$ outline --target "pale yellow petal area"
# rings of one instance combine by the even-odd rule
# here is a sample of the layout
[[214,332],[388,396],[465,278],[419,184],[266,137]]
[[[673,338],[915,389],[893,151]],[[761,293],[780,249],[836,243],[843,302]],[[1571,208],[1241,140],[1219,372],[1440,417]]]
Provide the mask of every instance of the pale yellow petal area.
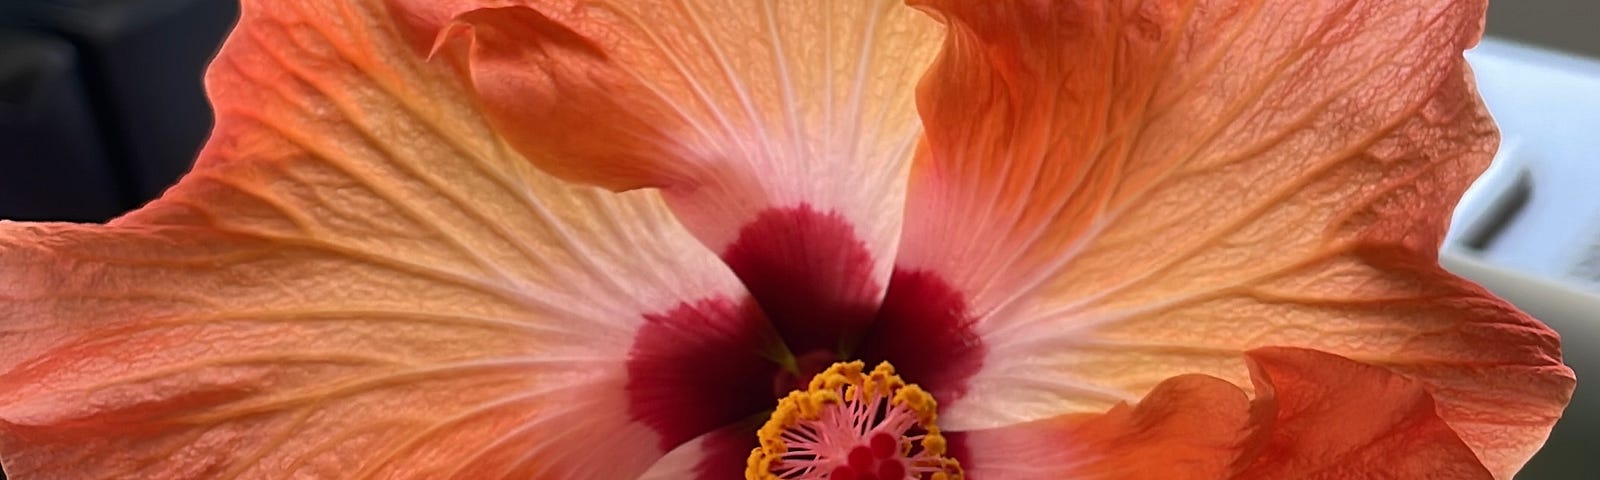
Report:
[[206,76],[219,121],[194,170],[158,201],[104,226],[0,222],[0,462],[14,479],[189,478],[334,478],[353,479],[632,478],[664,453],[661,435],[633,417],[626,362],[645,316],[749,299],[730,270],[676,221],[657,192],[618,193],[564,183],[544,174],[497,137],[448,67],[427,62],[402,43],[381,1],[310,2],[245,1],[242,20]]
[[1500,478],[1509,477],[1540,445],[1571,395],[1572,373],[1561,362],[1556,333],[1480,289],[1441,270],[1435,258],[1450,211],[1462,191],[1489,162],[1498,140],[1493,124],[1480,103],[1461,52],[1478,41],[1485,6],[1482,0],[1151,0],[1028,2],[929,0],[922,3],[951,21],[951,36],[920,92],[929,145],[913,168],[899,269],[937,273],[962,292],[985,354],[982,369],[968,381],[968,394],[942,409],[951,429],[994,426],[1069,412],[1096,412],[1137,400],[1166,378],[1185,373],[1209,374],[1250,388],[1242,352],[1261,346],[1303,346],[1386,367],[1420,381],[1436,399],[1442,416]]
[[[419,38],[439,37],[433,55],[458,61],[490,116],[515,147],[555,175],[620,190],[659,186],[687,226],[717,252],[724,252],[764,211],[801,209],[842,217],[873,259],[870,296],[882,296],[901,225],[907,169],[921,130],[914,104],[914,85],[935,54],[944,31],[940,23],[896,0],[788,1],[784,0],[518,1],[394,0]],[[855,282],[853,278],[826,278],[830,283]]]

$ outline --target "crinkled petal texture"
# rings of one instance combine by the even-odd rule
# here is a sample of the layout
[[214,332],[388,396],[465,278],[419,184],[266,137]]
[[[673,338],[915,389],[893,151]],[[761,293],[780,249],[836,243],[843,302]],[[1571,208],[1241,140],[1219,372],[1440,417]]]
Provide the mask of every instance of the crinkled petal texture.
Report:
[[[912,87],[937,50],[943,30],[937,21],[894,0],[817,2],[714,0],[484,2],[474,1],[394,0],[420,46],[458,63],[496,125],[519,150],[559,177],[620,190],[659,186],[681,220],[739,273],[796,353],[830,347],[865,328],[887,283],[899,233],[907,168],[921,132]],[[524,5],[478,8],[491,3]]]
[[246,2],[242,19],[206,78],[218,113],[218,126],[193,172],[157,202],[104,226],[0,222],[0,322],[6,347],[0,356],[0,455],[11,479],[185,478],[633,478],[664,453],[661,435],[633,415],[642,405],[629,399],[626,363],[637,330],[651,318],[674,314],[690,319],[724,316],[750,300],[732,272],[675,220],[659,195],[574,187],[546,176],[494,135],[448,67],[426,64],[403,43],[380,2]]
[[1481,36],[1482,0],[1075,0],[1058,2],[927,0],[915,2],[943,17],[951,27],[944,51],[919,89],[928,142],[913,165],[904,238],[896,268],[942,276],[967,299],[969,315],[986,353],[965,397],[944,406],[943,425],[952,430],[999,426],[1072,412],[1096,412],[1139,399],[1165,380],[1181,373],[1204,373],[1250,387],[1243,351],[1273,345],[1312,348],[1380,367],[1418,382],[1437,404],[1438,413],[1497,477],[1507,478],[1539,447],[1568,400],[1574,383],[1554,332],[1476,286],[1442,271],[1435,259],[1452,204],[1491,158],[1498,138],[1460,53]]
[[1247,353],[1258,397],[1252,403],[1239,387],[1214,377],[1199,375],[1176,376],[1159,384],[1136,406],[1122,404],[1103,415],[1072,415],[955,435],[951,438],[965,454],[964,466],[974,479],[1000,478],[1017,480],[1075,478],[1235,480],[1302,479],[1308,480],[1445,478],[1464,480],[1493,478],[1454,430],[1439,417],[1430,395],[1417,383],[1387,370],[1312,350],[1273,347]]

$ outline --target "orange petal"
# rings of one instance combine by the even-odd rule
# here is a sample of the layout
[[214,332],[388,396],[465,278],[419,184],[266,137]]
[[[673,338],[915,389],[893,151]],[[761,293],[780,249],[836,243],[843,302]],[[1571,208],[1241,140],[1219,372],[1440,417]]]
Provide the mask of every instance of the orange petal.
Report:
[[1497,140],[1460,53],[1480,37],[1484,3],[1480,0],[1258,0],[998,2],[927,0],[952,26],[945,51],[921,87],[920,100],[928,131],[928,147],[913,168],[903,246],[896,268],[942,277],[963,295],[986,351],[982,370],[968,381],[969,395],[944,409],[951,428],[993,426],[1070,412],[1102,411],[1119,402],[1136,400],[1164,379],[1186,372],[1208,373],[1248,387],[1241,352],[1267,345],[1304,346],[1384,365],[1424,383],[1446,418],[1501,478],[1508,477],[1537,449],[1568,400],[1573,384],[1552,331],[1436,265],[1436,253],[1452,204],[1489,161]]
[[[794,284],[837,286],[788,303],[842,305],[804,315],[812,320],[853,315],[861,320],[847,328],[860,329],[883,292],[900,226],[906,169],[920,131],[911,88],[933,55],[941,30],[938,23],[894,0],[843,1],[824,4],[730,0],[606,2],[553,1],[521,6],[468,10],[488,2],[393,0],[414,31],[439,35],[433,54],[457,61],[494,123],[517,149],[555,176],[621,190],[659,186],[690,230],[728,260],[765,307],[784,303]],[[742,240],[771,232],[794,241],[762,240],[772,248],[752,260]],[[763,288],[762,277],[795,277],[788,288]],[[774,274],[768,266],[796,261],[802,264]],[[837,217],[844,229],[815,227]],[[866,258],[864,269],[853,264],[855,255]],[[833,310],[851,310],[863,305],[865,315]],[[782,314],[770,312],[784,330]]]
[[[246,1],[242,19],[206,78],[219,121],[193,172],[159,200],[106,226],[0,223],[0,452],[11,478],[632,478],[645,470],[683,432],[665,432],[648,395],[637,395],[642,330],[651,325],[673,340],[677,321],[715,332],[687,345],[727,349],[728,365],[762,365],[762,320],[739,308],[749,297],[726,267],[673,218],[659,195],[648,191],[624,194],[565,184],[539,172],[497,138],[447,68],[427,63],[400,42],[377,0],[333,3]],[[709,430],[726,422],[680,428]],[[770,401],[769,384],[755,386]]]
[[1462,480],[1494,478],[1474,453],[1436,411],[1436,404],[1422,384],[1378,367],[1366,365],[1333,355],[1311,350],[1284,348],[1267,348],[1249,352],[1259,404],[1274,405],[1276,414],[1259,439],[1263,444],[1253,462],[1237,476],[1242,479],[1276,479],[1291,478],[1308,480],[1445,478]]
[[1486,479],[1493,478],[1470,449],[1435,412],[1433,401],[1419,384],[1384,370],[1321,352],[1279,348],[1249,352],[1258,397],[1251,403],[1240,388],[1224,380],[1201,375],[1184,375],[1161,382],[1137,405],[1119,404],[1103,415],[1072,414],[1005,427],[952,435],[952,442],[964,451],[963,464],[971,478],[1040,479],[1077,478],[1158,479],[1406,479],[1423,478]]

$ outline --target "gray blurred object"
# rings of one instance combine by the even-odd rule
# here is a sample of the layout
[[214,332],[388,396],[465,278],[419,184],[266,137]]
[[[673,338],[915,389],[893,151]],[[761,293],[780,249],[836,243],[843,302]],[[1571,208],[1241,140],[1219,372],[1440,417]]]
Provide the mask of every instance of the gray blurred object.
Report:
[[1560,50],[1600,58],[1600,0],[1490,0],[1487,28],[1489,35]]
[[[77,64],[59,70],[76,73],[77,79],[63,78],[61,82],[82,84],[90,118],[94,119],[93,133],[70,124],[53,125],[36,118],[28,127],[38,132],[75,133],[77,142],[95,143],[104,155],[102,169],[115,181],[111,188],[102,190],[118,200],[112,208],[86,215],[91,205],[78,205],[72,215],[63,216],[48,210],[16,214],[13,210],[21,206],[60,202],[49,194],[26,201],[0,204],[4,216],[33,218],[50,217],[72,220],[103,220],[137,206],[159,194],[187,170],[211,127],[211,111],[202,91],[202,72],[239,14],[237,2],[229,0],[0,0],[0,26],[54,39],[69,48],[61,56],[75,60]],[[58,180],[84,169],[66,169],[68,161],[46,149],[10,147],[0,151],[0,172],[40,172]],[[54,186],[64,190],[92,188],[96,180],[86,180],[82,184],[60,183]],[[27,100],[36,104],[47,101],[43,89]],[[73,105],[34,106],[45,110],[70,109]],[[27,134],[23,129],[10,129],[9,135]]]
[[[1574,399],[1546,446],[1517,478],[1524,480],[1585,480],[1600,477],[1600,387],[1600,294],[1582,278],[1571,278],[1557,273],[1561,266],[1532,259],[1533,254],[1571,248],[1529,244],[1525,242],[1600,242],[1600,238],[1584,238],[1596,231],[1567,236],[1534,234],[1539,215],[1551,226],[1561,222],[1581,228],[1600,226],[1600,209],[1587,209],[1568,203],[1565,209],[1550,201],[1547,182],[1538,182],[1538,177],[1559,181],[1585,178],[1556,166],[1558,158],[1569,158],[1567,170],[1589,170],[1588,184],[1600,186],[1600,176],[1584,166],[1600,164],[1600,147],[1562,148],[1542,139],[1520,138],[1527,135],[1558,136],[1563,132],[1587,140],[1600,136],[1600,63],[1593,63],[1588,72],[1567,72],[1596,78],[1595,86],[1568,93],[1583,102],[1562,102],[1557,95],[1550,102],[1527,97],[1549,87],[1540,80],[1483,79],[1487,65],[1479,65],[1480,82],[1491,108],[1506,134],[1508,142],[1496,167],[1498,178],[1485,178],[1485,207],[1502,209],[1492,219],[1501,225],[1486,228],[1505,235],[1478,236],[1476,248],[1447,249],[1443,259],[1448,268],[1476,280],[1562,332],[1566,359],[1580,379]],[[1600,0],[1499,0],[1490,2],[1487,28],[1489,36],[1600,59]],[[1526,50],[1519,54],[1533,61],[1561,65],[1574,59],[1554,59],[1558,54]],[[1590,112],[1588,117],[1575,122],[1548,119],[1551,110]],[[1575,252],[1568,272],[1583,277],[1585,255]],[[1519,55],[1490,45],[1476,53],[1511,56]],[[1600,190],[1582,192],[1592,199],[1600,196]],[[1562,73],[1546,72],[1546,78]]]

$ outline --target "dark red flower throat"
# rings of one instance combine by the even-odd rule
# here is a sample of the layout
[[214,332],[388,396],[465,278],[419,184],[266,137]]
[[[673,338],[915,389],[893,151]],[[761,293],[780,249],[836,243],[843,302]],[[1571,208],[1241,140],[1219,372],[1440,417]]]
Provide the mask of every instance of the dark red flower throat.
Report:
[[782,395],[805,386],[811,376],[840,360],[891,361],[904,379],[921,385],[945,405],[961,397],[985,350],[974,333],[964,297],[932,272],[894,269],[884,296],[872,274],[874,258],[843,216],[803,206],[766,210],[745,226],[721,256],[752,294],[750,300],[716,297],[683,303],[670,310],[649,315],[635,339],[628,363],[630,415],[662,434],[662,448],[669,449],[715,429],[747,421],[750,433],[727,439],[731,463],[717,470],[742,471],[743,461],[756,439],[753,432]]

